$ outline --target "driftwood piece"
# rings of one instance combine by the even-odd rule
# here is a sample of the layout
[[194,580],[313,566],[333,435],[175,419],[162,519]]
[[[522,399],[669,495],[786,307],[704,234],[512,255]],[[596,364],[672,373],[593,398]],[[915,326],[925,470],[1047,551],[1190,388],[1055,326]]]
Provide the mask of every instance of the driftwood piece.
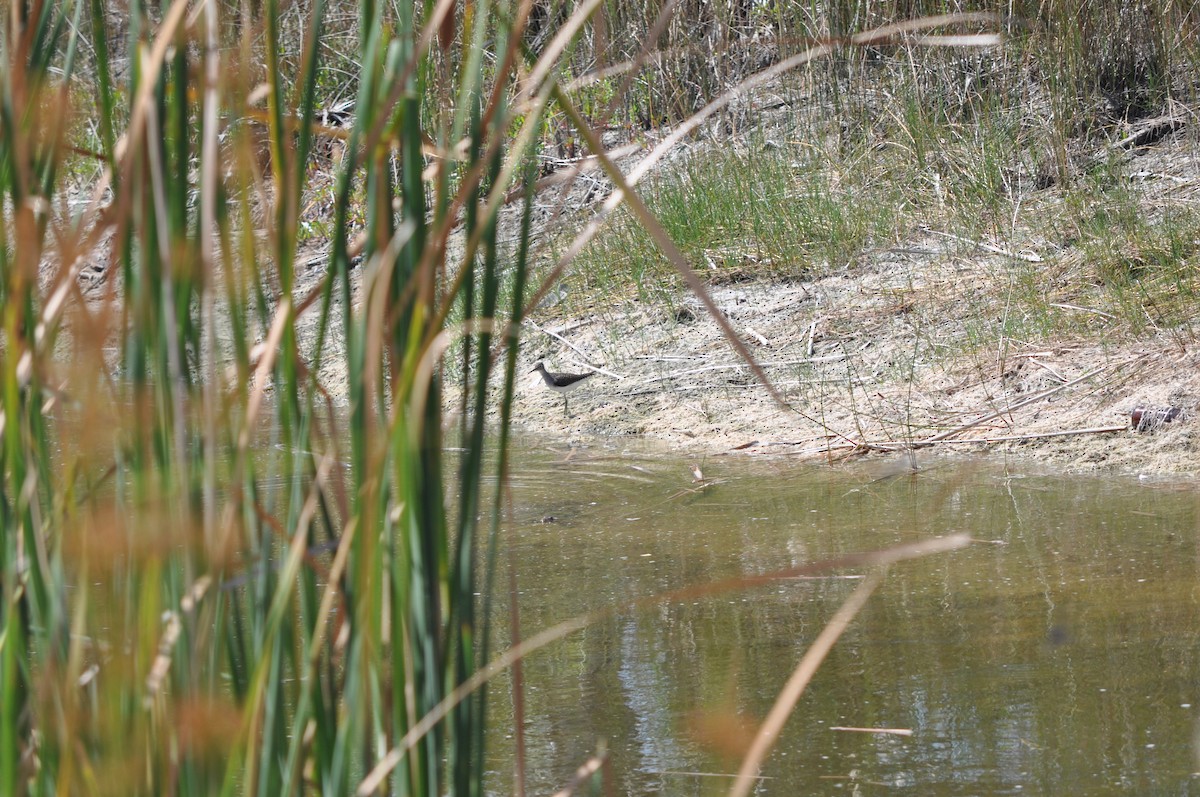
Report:
[[1130,411],[1130,423],[1134,431],[1141,432],[1152,432],[1158,430],[1168,423],[1186,418],[1183,408],[1172,406],[1161,407],[1149,406],[1139,406]]
[[1185,123],[1183,118],[1171,115],[1157,117],[1144,121],[1132,133],[1111,145],[1113,149],[1129,149],[1137,147],[1150,145],[1169,134],[1183,127]]

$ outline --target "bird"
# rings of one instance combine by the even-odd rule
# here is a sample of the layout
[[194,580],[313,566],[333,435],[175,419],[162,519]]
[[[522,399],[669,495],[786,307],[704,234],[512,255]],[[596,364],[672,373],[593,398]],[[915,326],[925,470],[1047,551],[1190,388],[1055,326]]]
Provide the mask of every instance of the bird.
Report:
[[[536,372],[540,373],[547,387],[556,392],[565,394],[577,388],[585,380],[595,375],[595,372],[580,374],[556,373],[546,370],[544,362],[539,361],[529,373]],[[568,412],[567,400],[564,395],[564,414]]]

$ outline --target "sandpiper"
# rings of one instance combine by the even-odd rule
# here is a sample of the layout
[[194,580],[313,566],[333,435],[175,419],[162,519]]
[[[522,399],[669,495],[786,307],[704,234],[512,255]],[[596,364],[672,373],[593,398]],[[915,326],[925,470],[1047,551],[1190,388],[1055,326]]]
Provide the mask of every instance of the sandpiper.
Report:
[[[547,371],[543,362],[539,360],[530,373],[535,371],[540,373],[547,387],[556,392],[564,394],[576,388],[585,380],[595,375],[595,372],[580,374],[556,373]],[[567,400],[564,395],[564,413],[568,413]]]

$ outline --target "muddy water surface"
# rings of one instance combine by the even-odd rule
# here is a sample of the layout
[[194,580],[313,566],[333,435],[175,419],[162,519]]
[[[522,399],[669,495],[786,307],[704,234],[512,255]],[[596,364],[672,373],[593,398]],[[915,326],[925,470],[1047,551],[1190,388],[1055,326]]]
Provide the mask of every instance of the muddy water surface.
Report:
[[[515,569],[523,636],[579,614],[683,586],[792,567],[812,561],[965,530],[980,541],[967,549],[895,566],[819,671],[764,766],[757,794],[1186,794],[1200,791],[1197,739],[1200,715],[1200,556],[1197,493],[1189,484],[1054,476],[995,465],[937,462],[917,474],[886,478],[863,466],[837,469],[720,459],[697,463],[714,485],[697,492],[689,462],[616,446],[566,452],[530,446],[520,453],[513,482],[514,519],[504,532],[500,583]],[[524,736],[529,794],[554,792],[598,749],[608,751],[614,795],[703,795],[727,793],[748,728],[765,714],[807,647],[860,580],[862,570],[829,574],[618,613],[532,656],[524,666]],[[511,679],[493,687],[490,791],[510,795],[516,745]],[[911,735],[834,730],[841,727],[904,730]],[[506,598],[497,612],[503,626],[509,620]]]

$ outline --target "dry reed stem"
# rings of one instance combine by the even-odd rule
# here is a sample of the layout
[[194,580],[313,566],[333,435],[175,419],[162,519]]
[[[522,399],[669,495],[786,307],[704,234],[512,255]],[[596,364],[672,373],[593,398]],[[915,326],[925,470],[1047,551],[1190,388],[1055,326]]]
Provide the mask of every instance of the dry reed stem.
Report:
[[[296,588],[301,563],[308,554],[305,538],[318,509],[318,496],[333,467],[334,458],[327,453],[318,464],[316,473],[296,521],[295,530],[291,537],[288,553],[283,566],[277,588],[271,599],[267,615],[267,625],[264,635],[264,645],[274,636],[282,622],[285,609],[292,592]],[[251,742],[259,738],[264,720],[262,701],[269,669],[265,664],[267,660],[259,660],[243,705],[246,715],[243,720],[239,737],[234,743],[235,747],[244,745],[248,753]],[[257,777],[258,757],[249,753],[247,758],[245,783],[253,783]]]
[[1016,410],[1078,384],[1106,371],[1115,370],[1148,358],[1150,354],[1142,354],[1116,363],[1104,365],[1087,372],[1073,380],[1034,394],[1001,409],[992,412],[972,421],[960,425],[946,431],[913,443],[914,448],[923,447],[948,440],[949,438],[1001,416],[1006,415]]
[[150,709],[164,684],[172,663],[174,648],[182,629],[180,614],[191,615],[214,581],[209,575],[203,575],[194,582],[192,586],[180,601],[180,611],[171,610],[167,614],[164,630],[160,639],[158,650],[146,679],[146,693],[143,704],[146,709]]
[[911,736],[913,732],[911,729],[891,728],[875,728],[842,726],[833,726],[828,729],[832,731],[855,732],[873,734],[878,734],[904,736]]
[[216,538],[218,437],[217,418],[219,377],[217,370],[216,310],[213,286],[216,272],[215,239],[217,235],[216,204],[218,181],[217,171],[221,66],[217,2],[205,2],[203,9],[205,15],[204,78],[200,156],[201,169],[199,192],[199,254],[203,283],[200,300],[201,322],[205,330],[203,364],[207,362],[207,372],[203,387],[204,399],[202,412],[204,421],[203,532],[206,549],[211,550]]
[[341,591],[339,587],[348,562],[349,556],[358,526],[356,517],[342,530],[332,565],[326,579],[326,584],[312,633],[308,654],[309,672],[315,671],[318,664],[332,612],[334,603]]
[[[247,452],[264,396],[266,383],[277,356],[279,344],[291,315],[291,297],[283,296],[278,305],[266,340],[263,345],[263,352],[255,370],[253,385],[247,398],[245,418],[237,439],[236,451],[234,455],[234,471],[230,483],[238,484],[245,465]],[[223,560],[231,548],[232,539],[237,526],[237,501],[228,501],[220,524],[221,534],[214,550],[209,553]]]
[[[1008,435],[980,438],[954,439],[938,441],[943,444],[986,444],[1002,442],[1015,442],[1046,438],[1123,432],[1129,430],[1129,424],[1107,426],[1024,434]],[[885,448],[887,444],[875,444]]]
[[[620,65],[618,69],[612,70],[603,68],[590,74],[596,79],[625,72],[625,77],[599,115],[598,125],[603,125],[617,110],[619,105],[626,97],[640,71],[650,59],[652,55],[663,55],[662,51],[654,49],[654,43],[658,42],[669,26],[679,0],[668,0],[661,8],[654,22],[634,58]],[[577,173],[571,175],[548,224],[554,224],[568,204],[568,192],[579,174]],[[583,85],[587,85],[587,81],[577,79],[565,87],[568,93]],[[623,157],[619,153],[622,148],[609,152],[609,158]],[[538,293],[549,287],[550,283],[544,282]],[[639,145],[630,145],[630,149],[640,149]]]
[[838,569],[857,567],[884,567],[898,562],[963,548],[973,540],[965,532],[875,551],[850,555],[759,575],[735,577],[632,600],[565,620],[513,646],[474,673],[410,728],[362,781],[355,793],[359,797],[366,797],[375,793],[412,747],[431,730],[455,707],[480,687],[524,657],[554,642],[618,613],[667,603],[692,601],[705,596],[763,585],[784,579],[815,575]]
[[[513,726],[515,730],[515,773],[514,783],[515,797],[525,797],[526,791],[525,766],[525,723],[524,676],[521,660],[513,663],[512,685],[513,703]],[[510,607],[509,616],[510,639],[519,644],[521,638],[518,590],[515,565],[510,551],[508,560],[509,594]]]
[[603,154],[603,147],[577,110],[560,91],[559,103],[574,122],[592,152],[596,154],[615,187],[615,194],[618,190],[624,194],[626,203],[641,224],[701,302],[722,331],[732,347],[747,363],[760,382],[764,385],[773,399],[782,406],[789,406],[773,385],[723,313],[719,310],[704,284],[658,221],[634,191],[623,174],[610,159]]
[[858,586],[813,642],[797,666],[760,728],[729,792],[730,797],[747,797],[753,787],[762,762],[773,746],[783,727],[815,673],[836,642],[882,581],[886,570],[880,569],[873,573]]

